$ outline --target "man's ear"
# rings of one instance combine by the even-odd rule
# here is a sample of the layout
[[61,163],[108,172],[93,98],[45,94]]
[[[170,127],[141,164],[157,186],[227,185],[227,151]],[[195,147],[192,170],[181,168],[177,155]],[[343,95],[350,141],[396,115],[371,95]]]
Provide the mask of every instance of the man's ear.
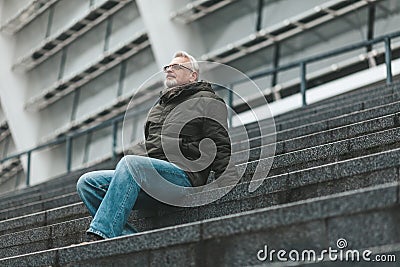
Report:
[[198,73],[196,72],[192,72],[191,74],[194,80],[192,81],[196,81],[198,77]]

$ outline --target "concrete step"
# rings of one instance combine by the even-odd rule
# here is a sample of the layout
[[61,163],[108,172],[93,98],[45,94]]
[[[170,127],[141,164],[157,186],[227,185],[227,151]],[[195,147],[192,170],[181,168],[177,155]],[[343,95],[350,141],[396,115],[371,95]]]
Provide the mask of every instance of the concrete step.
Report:
[[[276,142],[275,147],[275,154],[277,155],[307,148],[318,146],[329,143],[345,140],[370,134],[395,128],[400,126],[400,113],[395,113],[395,114],[384,116],[378,118],[331,129],[297,137],[285,139],[281,141]],[[232,150],[236,152],[233,155],[235,162],[240,163],[245,162],[247,158],[246,155],[250,154],[250,160],[255,160],[260,157],[263,158],[270,155],[270,150],[275,145],[269,144],[271,140],[267,137],[263,137],[252,140],[249,144],[243,143],[237,144]],[[250,150],[245,149],[250,146]],[[260,153],[260,150],[266,154]]]
[[284,122],[277,124],[277,129],[282,130],[291,128],[310,123],[318,121],[322,121],[328,119],[348,114],[353,112],[357,112],[363,110],[396,102],[396,101],[400,101],[400,94],[397,93],[390,96],[388,96],[378,99],[362,102],[352,105],[340,107],[335,110],[330,110],[326,111],[303,118],[299,119],[297,118],[289,120],[285,120]]
[[0,214],[4,210],[12,208],[16,208],[22,205],[29,203],[35,203],[41,201],[70,193],[76,191],[76,185],[77,177],[71,176],[66,177],[64,186],[60,188],[56,187],[55,189],[49,190],[45,193],[28,193],[24,196],[20,196],[17,198],[2,202],[0,205]]
[[85,232],[89,226],[92,217],[84,217],[77,219],[50,225],[26,230],[10,234],[0,236],[1,243],[0,248],[0,259],[6,257],[29,253],[37,251],[77,244],[81,243],[85,241]]
[[[257,139],[264,138],[267,140],[271,140],[270,142],[286,140],[327,130],[377,118],[400,112],[400,101],[392,103],[371,108],[356,112],[311,123],[282,130],[277,129],[275,134],[272,126],[268,126],[263,130],[261,131],[267,133],[260,136],[260,130],[251,130],[247,133],[242,133],[234,138],[240,138],[232,141],[232,146],[234,150],[244,149],[247,142],[261,142]],[[242,148],[237,148],[237,146],[242,146]],[[265,140],[263,144],[267,144]],[[275,139],[272,137],[276,135]]]
[[364,103],[369,103],[370,107],[376,101],[380,99],[381,101],[385,98],[390,97],[397,94],[391,88],[390,92],[389,90],[384,91],[381,93],[376,92],[374,96],[365,96],[361,98],[360,97],[356,98],[351,98],[343,100],[338,100],[338,102],[334,102],[327,104],[311,108],[308,107],[304,107],[291,114],[287,113],[281,115],[274,118],[275,123],[278,124],[284,123],[291,120],[301,120],[310,116],[313,116],[317,114],[321,114],[325,113],[329,111],[333,113],[337,113],[341,108],[353,106],[357,104]]
[[373,95],[377,93],[383,92],[382,96],[383,95],[385,91],[393,89],[394,91],[398,89],[400,87],[400,83],[399,80],[395,80],[391,85],[386,85],[386,81],[381,81],[373,84],[367,85],[363,87],[331,97],[308,105],[311,109],[315,106],[324,105],[329,103],[345,101],[349,99],[352,99],[364,96]]
[[[269,176],[275,175],[286,172],[299,170],[303,168],[308,168],[336,161],[373,153],[389,149],[397,148],[400,144],[400,128],[395,128],[365,135],[363,131],[372,131],[394,127],[400,120],[400,115],[398,113],[381,118],[344,127],[326,132],[321,132],[313,136],[305,136],[305,137],[278,143],[276,153]],[[69,189],[68,193],[63,195],[58,195],[58,191],[51,192],[46,199],[42,199],[35,202],[27,202],[21,201],[19,206],[14,206],[10,208],[0,211],[0,219],[6,219],[61,206],[81,201],[75,192],[75,179],[72,184],[63,189]],[[250,150],[250,160],[262,159],[270,155],[271,151],[266,146],[264,150],[258,148]],[[234,154],[235,162],[242,163],[247,162],[247,153],[245,152]],[[358,137],[341,140],[349,135]],[[253,165],[258,162],[254,162],[249,165],[254,169]],[[341,141],[331,142],[338,138]],[[239,165],[239,169],[246,168]],[[308,148],[307,145],[314,146]]]
[[82,202],[78,202],[80,203],[71,204],[55,208],[29,214],[0,221],[0,235],[2,235],[18,231],[22,231],[27,229],[39,227],[53,224],[71,220],[88,216],[90,215]]
[[[398,157],[400,150],[382,153],[349,161],[338,162],[330,165],[272,177],[266,179],[259,189],[253,192],[248,191],[249,183],[239,185],[227,195],[214,203],[201,207],[188,209],[164,207],[152,212],[133,211],[130,220],[139,230],[146,230],[207,219],[252,210],[256,208],[263,208],[290,202],[298,201],[371,186],[392,182],[399,180],[398,172],[400,164]],[[65,223],[53,225],[51,221],[45,224],[49,226],[0,236],[0,244],[5,244],[0,247],[0,255],[12,255],[9,253],[19,253],[25,248],[28,252],[36,249],[35,242],[51,245],[55,239],[64,244],[71,244],[80,242],[90,219],[86,218],[73,221],[57,218]],[[375,162],[376,166],[369,169],[361,167],[366,162]],[[86,209],[82,206],[75,206],[75,216],[78,210],[84,215]],[[51,233],[64,233],[60,230],[52,229],[69,229],[62,238],[57,234],[51,235]],[[203,199],[213,192],[198,195]],[[26,238],[26,236],[34,236],[35,240]],[[351,172],[355,165],[359,168]],[[58,213],[64,215],[69,212]],[[334,172],[331,170],[343,170]]]
[[[286,152],[290,152],[296,149],[300,149],[308,147],[312,145],[316,146],[329,141],[341,140],[346,137],[356,136],[378,130],[393,127],[397,119],[396,115],[388,115],[380,118],[338,128],[335,128],[329,131],[318,132],[313,135],[307,135],[303,137],[296,138],[282,142],[278,142],[276,148],[276,154],[280,154]],[[24,194],[15,195],[14,198],[10,197],[3,199],[0,205],[1,210],[21,205],[24,203],[31,203],[37,201],[54,197],[58,195],[74,192],[76,180],[82,172],[76,174],[72,174],[68,177],[63,177],[62,181],[63,185],[62,186],[57,182],[43,184],[41,187],[36,186],[34,192],[29,194],[25,191]],[[250,145],[251,147],[255,147],[261,145],[261,138],[251,140]],[[244,150],[246,147],[244,143],[240,143],[233,146],[233,150]],[[243,152],[234,155],[239,158],[239,162],[244,161],[240,159],[247,153]],[[295,129],[292,133],[296,134],[300,134],[303,132],[299,129]],[[287,132],[282,132],[287,138],[291,138],[291,134]],[[257,151],[254,148],[249,155],[254,155]],[[285,138],[278,133],[277,139],[283,139]],[[374,113],[370,110],[368,110],[369,114]],[[65,186],[66,183],[70,183],[71,185]],[[51,190],[49,189],[53,186],[55,189]],[[310,126],[304,129],[309,130]],[[268,142],[268,140],[263,140],[263,142]],[[327,122],[331,124],[333,122]]]
[[[257,259],[257,253],[267,245],[271,249],[299,250],[312,249],[319,252],[328,247],[336,248],[336,243],[339,238],[344,238],[353,249],[394,244],[400,243],[400,236],[391,234],[400,230],[398,214],[400,210],[398,196],[399,184],[396,182],[388,184],[288,204],[254,210],[226,216],[144,232],[138,234],[85,244],[63,247],[0,259],[0,266],[34,266],[97,265],[106,266],[110,265],[121,266],[151,265],[174,266],[245,266],[265,263]],[[355,232],[353,225],[359,226]]]
[[[301,149],[312,145],[316,146],[328,141],[340,140],[347,137],[356,136],[371,131],[393,127],[394,124],[398,122],[398,114],[386,116],[381,118],[339,128],[334,128],[333,130],[320,132],[313,135],[310,135],[299,138],[277,143],[277,154],[294,151],[296,149]],[[41,190],[34,191],[34,194],[20,195],[19,196],[29,202],[39,199],[43,199],[43,195],[49,198],[64,193],[74,192],[75,190],[74,185],[65,187],[65,184],[69,178],[64,178],[63,182],[64,184],[61,190],[58,185],[52,187],[58,188],[51,191],[47,191],[48,185],[43,185]],[[2,209],[9,207],[15,207],[19,201],[23,201],[17,197],[8,202],[3,200],[1,205]],[[252,147],[259,145],[261,143],[260,139],[255,139],[250,142]],[[74,184],[76,180],[79,176],[72,176],[72,184]],[[242,143],[242,148],[239,144],[234,147],[234,149],[244,149],[244,148]],[[257,150],[253,149],[251,154],[253,158]],[[302,133],[299,129],[293,132],[296,133]],[[368,109],[369,115],[374,112]],[[386,110],[390,112],[394,110],[390,109]],[[284,137],[279,137],[278,133],[278,139],[282,139]],[[287,134],[287,138],[290,138],[290,134]],[[59,194],[56,190],[60,190]],[[241,155],[245,154],[244,151]],[[329,123],[332,124],[331,120]]]
[[397,83],[389,86],[383,85],[378,87],[373,85],[366,88],[359,90],[349,92],[321,101],[300,108],[277,116],[275,118],[276,121],[283,121],[298,116],[302,114],[313,113],[317,113],[323,110],[329,110],[334,109],[338,107],[345,106],[354,103],[380,98],[386,95],[390,95],[398,92],[400,87],[400,83]]
[[[325,144],[278,155],[271,159],[273,162],[268,176],[280,174],[318,166],[334,162],[348,159],[397,148],[400,148],[400,128],[393,129],[358,137]],[[244,163],[238,165],[238,169],[248,168],[253,169],[260,163],[256,159],[248,164]],[[268,161],[268,157],[261,157],[261,160]],[[268,155],[268,151],[263,153]]]
[[280,131],[296,127],[303,125],[334,118],[338,117],[352,113],[362,111],[368,109],[374,108],[385,105],[391,104],[400,100],[400,92],[396,92],[396,93],[384,96],[371,100],[353,103],[349,105],[340,107],[336,109],[332,110],[326,110],[322,112],[310,114],[310,115],[292,118],[287,119],[280,122],[275,120],[269,119],[262,120],[258,123],[250,123],[245,126],[247,130],[246,136],[240,128],[233,128],[230,132],[231,138],[235,141],[240,140],[247,136],[252,137],[256,136],[260,133],[260,128],[268,130],[268,127],[274,127],[276,131]]
[[[387,97],[386,96],[382,97],[382,93],[386,92],[387,91],[390,95],[392,91],[397,92],[397,87],[395,87],[399,84],[397,84],[388,87],[386,86],[377,89],[373,87],[370,88],[370,91],[374,92],[378,92],[380,97],[383,98],[387,99]],[[20,190],[19,190],[15,192],[11,192],[6,194],[0,195],[0,199],[4,200],[8,199],[7,198],[8,195],[11,199],[12,198],[16,197],[14,196],[19,193],[23,195],[29,192],[32,192],[36,190],[35,186],[26,189]],[[44,186],[48,183],[50,185],[58,181],[61,183],[62,179],[53,179],[52,181],[46,182],[40,185],[40,186]],[[355,101],[352,99],[348,99],[350,98],[346,95],[348,94],[352,94],[355,92],[351,92],[341,96],[344,100]],[[357,95],[362,93],[370,98],[371,98],[371,92],[367,91],[360,91]],[[310,106],[305,109],[309,110],[313,107],[311,104]],[[293,115],[286,114],[289,116],[288,118]],[[312,105],[316,105],[319,103],[316,103]],[[297,112],[298,111],[293,112],[296,114]],[[333,98],[332,101],[334,101]]]
[[[47,195],[49,188],[60,186],[66,182],[65,177],[61,177],[64,179],[57,179],[43,184],[38,187],[34,187],[18,192],[13,195],[0,197],[2,200],[0,210],[8,207],[15,206],[15,203],[19,201],[18,194],[21,199],[28,198],[27,200],[32,197],[31,201],[36,201],[44,195]],[[301,128],[303,129],[296,129],[285,131],[278,132],[277,137],[278,140],[293,137],[293,134],[300,134],[309,132],[314,126],[316,126],[315,130],[320,130],[322,125],[316,124],[312,125],[307,125]],[[261,143],[259,138],[253,138],[250,143],[251,146],[256,146]],[[234,144],[234,150],[239,149],[242,144],[243,147],[243,143]],[[79,170],[80,174],[73,177],[76,179],[86,171]],[[336,124],[331,120],[326,122],[332,125]],[[372,110],[368,110],[365,112],[373,113]],[[11,198],[13,201],[6,200]],[[278,151],[279,149],[279,142],[278,144]],[[283,136],[280,136],[282,132]],[[68,191],[67,193],[73,191]]]
[[33,213],[40,211],[46,210],[66,205],[80,202],[81,200],[77,194],[75,188],[75,192],[67,193],[69,194],[64,194],[54,197],[26,204],[16,207],[9,208],[4,210],[0,211],[0,220],[4,220]]
[[[320,145],[312,143],[313,138],[305,137],[303,142],[298,140],[283,142],[282,148],[289,147],[288,152],[283,149],[276,151],[273,164],[268,175],[270,176],[325,164],[341,160],[395,148],[400,147],[400,128],[395,128],[361,136],[356,130],[347,130],[341,129],[337,132],[339,136],[328,134],[325,138],[318,136],[313,139],[324,144]],[[28,202],[22,201],[19,206],[15,206],[0,211],[0,219],[7,219],[70,204],[80,202],[80,199],[75,192],[75,180],[73,185],[67,186],[70,190],[68,194],[57,195],[58,191],[52,192],[51,196],[45,199],[41,199],[35,202]],[[386,119],[380,119],[371,123],[363,125],[359,129],[375,130],[374,123],[380,123],[386,127],[393,127],[395,121],[399,121],[400,114],[389,115]],[[252,149],[250,152],[250,159],[253,160],[267,157],[269,152],[267,147],[260,152],[260,149]],[[331,136],[340,137],[340,133],[347,133],[351,132],[357,137],[329,143]],[[244,152],[235,154],[235,162],[240,163],[246,163],[248,158],[245,150]],[[314,147],[303,149],[302,144],[308,145],[309,144],[314,145]],[[290,145],[292,143],[292,150]]]

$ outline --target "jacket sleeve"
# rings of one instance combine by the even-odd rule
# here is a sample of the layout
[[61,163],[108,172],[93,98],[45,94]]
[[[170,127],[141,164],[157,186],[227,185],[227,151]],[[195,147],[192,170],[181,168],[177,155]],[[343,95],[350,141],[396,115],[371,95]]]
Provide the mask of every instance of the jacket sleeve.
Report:
[[[211,166],[211,170],[215,172],[215,177],[219,186],[228,186],[234,184],[238,181],[238,175],[234,163],[230,161],[232,153],[230,138],[227,129],[228,129],[227,122],[227,109],[225,104],[222,99],[217,100],[213,99],[206,104],[203,127],[204,138],[209,138],[213,140],[217,148],[217,152],[214,160]],[[222,174],[224,175],[219,179]]]
[[128,154],[130,154],[140,156],[148,156],[145,146],[145,141],[141,141],[135,144],[128,150]]

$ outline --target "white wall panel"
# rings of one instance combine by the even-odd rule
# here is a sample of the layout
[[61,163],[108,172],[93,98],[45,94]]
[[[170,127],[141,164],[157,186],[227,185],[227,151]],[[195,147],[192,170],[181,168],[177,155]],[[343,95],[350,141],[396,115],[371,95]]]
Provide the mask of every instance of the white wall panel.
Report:
[[[360,41],[366,39],[367,9],[362,9],[353,14],[344,16],[344,19],[339,19],[319,26],[310,30],[303,32],[288,39],[282,41],[280,47],[280,55],[279,64],[282,65],[286,64],[337,48],[344,46],[348,44]],[[271,69],[273,59],[274,47],[270,46],[230,63],[231,65],[248,74],[254,73],[258,69]],[[317,71],[324,67],[328,67],[332,64],[347,59],[352,56],[356,56],[366,49],[361,49],[356,51],[317,63],[313,63],[307,67],[307,72]],[[291,70],[279,73],[278,78],[278,83],[283,83],[295,78],[299,77],[299,69],[297,68]],[[268,87],[271,85],[268,82]]]
[[109,42],[109,50],[113,50],[113,48],[117,47],[119,44],[124,43],[130,40],[139,32],[145,30],[144,24],[142,18],[141,18],[137,7],[134,0],[133,1],[115,14],[112,18],[112,31]]
[[30,23],[25,27],[15,34],[16,38],[16,44],[15,59],[25,56],[33,50],[33,49],[38,47],[45,38],[47,29],[48,22],[49,10],[46,11],[39,15],[35,20]]
[[150,0],[136,0],[138,6],[142,17],[147,29],[150,41],[151,42],[154,56],[157,63],[160,69],[167,61],[169,62],[173,53],[178,50],[185,50],[196,56],[200,56],[206,52],[203,45],[203,35],[198,31],[197,27],[187,26],[171,20],[170,14],[175,11],[183,7],[188,2],[181,0],[168,1]]
[[49,59],[28,72],[27,75],[29,83],[29,88],[27,88],[27,100],[32,97],[36,96],[40,94],[45,90],[51,88],[58,79],[60,67],[62,52],[58,52],[53,56]]
[[189,27],[197,27],[200,35],[203,39],[203,41],[208,52],[218,49],[234,41],[236,41],[247,36],[255,31],[255,25],[256,17],[255,13],[257,1],[253,0],[248,1],[239,1],[233,4],[226,6],[226,8],[221,9],[210,15],[199,20]]
[[156,63],[153,55],[151,49],[147,49],[128,59],[127,64],[126,74],[123,86],[123,94],[130,93],[134,91],[141,85],[149,78],[156,73],[160,72]]
[[92,4],[95,5],[100,5],[108,1],[106,0],[92,0]]
[[86,33],[69,46],[68,45],[68,50],[65,68],[64,76],[68,76],[74,73],[80,72],[98,60],[98,58],[102,55],[104,48],[105,33],[106,27],[106,23],[104,22],[94,28],[90,31]]
[[[255,32],[256,31],[257,11],[258,0],[250,0],[248,1],[238,1],[205,17],[194,23],[198,25],[202,35],[209,53],[230,43],[235,42]],[[265,1],[262,18],[262,28],[271,26],[282,22],[287,18],[308,10],[326,1],[322,0],[308,0],[302,1],[282,0],[278,1],[275,0],[271,1]]]
[[[49,149],[40,150],[32,153],[31,160],[31,167],[32,165],[31,174],[31,186],[45,181],[50,177],[54,177],[62,174],[66,172],[66,154],[65,143],[60,145],[53,147]],[[37,167],[39,162],[45,160],[46,160],[52,163],[44,170],[40,171]],[[46,173],[43,175],[43,171]]]
[[[319,54],[357,42],[365,40],[366,36],[366,22],[367,10],[363,9],[351,14],[346,15],[342,18],[323,25],[284,41],[282,46],[280,63],[281,65]],[[319,62],[317,62],[307,66],[307,72],[319,71],[321,68],[328,67],[332,64],[354,57],[365,51],[365,49],[360,49],[342,55]],[[282,82],[298,77],[299,70],[290,70],[279,75],[279,81]]]
[[262,28],[271,26],[281,22],[288,18],[292,17],[309,10],[328,1],[325,0],[303,0],[299,1],[287,0],[270,0],[265,2],[263,9],[262,18]]
[[33,0],[2,0],[3,2],[3,4],[0,16],[0,20],[1,24],[2,24],[12,18],[17,15],[17,13],[25,7],[28,3],[32,1]]
[[[258,70],[264,70],[269,67],[272,66],[274,51],[274,47],[269,47],[262,49],[246,56],[240,58],[234,61],[230,62],[229,63],[228,65],[233,67],[244,73],[249,74],[256,72]],[[237,78],[233,76],[233,80],[237,80]]]
[[[119,124],[118,132],[117,137],[117,147],[118,149],[122,149],[123,148],[122,143],[123,143],[122,140],[130,140],[129,138],[133,137],[135,135],[135,131],[137,126],[137,119],[136,117],[132,117],[134,118],[130,118],[123,121],[125,122]],[[126,143],[123,144],[126,151],[128,144]],[[124,135],[124,139],[122,139],[122,135]]]
[[233,99],[236,104],[236,101],[242,102],[243,100],[245,101],[251,96],[261,96],[261,91],[267,88],[271,87],[271,76],[265,76],[265,77],[253,80],[251,81],[253,82],[247,82],[236,85],[235,85],[233,89],[235,93]]
[[91,162],[95,160],[98,160],[106,156],[110,156],[111,154],[112,142],[112,130],[111,128],[107,128],[102,130],[94,132],[92,136],[91,142],[89,148],[89,154],[88,161]]
[[376,16],[377,20],[375,24],[375,36],[378,36],[400,30],[400,1],[396,0],[389,0],[385,1],[382,1],[377,4],[376,11]]
[[89,9],[89,5],[90,1],[88,0],[61,0],[53,7],[54,11],[52,23],[51,27],[50,36],[56,33],[62,29],[68,28],[69,26],[74,24],[74,21],[82,17],[86,14]]
[[106,106],[108,106],[116,99],[117,95],[118,86],[120,71],[120,65],[119,65],[108,71],[94,80],[83,86],[80,90],[79,105],[77,110],[76,119],[79,120],[83,116],[89,114],[93,114]]
[[74,138],[72,142],[72,151],[71,164],[71,168],[72,170],[76,169],[80,169],[78,168],[81,167],[84,162],[84,155],[85,147],[87,139],[87,135],[84,135],[77,138]]
[[41,123],[40,131],[43,137],[46,136],[70,122],[71,115],[72,111],[72,106],[74,94],[70,94],[66,96],[61,100],[56,102],[47,107],[47,108],[40,111]]
[[147,116],[147,112],[142,113],[144,114],[139,114],[131,119],[127,120],[125,127],[124,125],[123,133],[119,131],[118,138],[118,147],[122,149],[122,134],[124,135],[123,139],[124,145],[125,146],[129,145],[129,143],[133,143],[133,144],[138,142],[144,140],[144,127],[146,120]]
[[8,180],[0,185],[1,191],[2,193],[15,190],[15,189],[19,188],[23,188],[25,185],[25,174],[21,171],[20,171],[12,178]]

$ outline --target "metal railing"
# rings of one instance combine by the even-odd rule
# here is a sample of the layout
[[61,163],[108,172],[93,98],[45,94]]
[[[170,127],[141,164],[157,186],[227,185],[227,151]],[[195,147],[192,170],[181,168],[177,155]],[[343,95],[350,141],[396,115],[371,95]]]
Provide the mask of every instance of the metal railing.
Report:
[[[276,73],[296,68],[299,68],[301,84],[300,82],[300,90],[302,98],[302,105],[305,106],[307,105],[306,97],[307,83],[306,75],[307,73],[307,65],[311,63],[323,60],[349,52],[365,47],[380,43],[384,43],[385,51],[386,79],[386,84],[391,84],[393,80],[392,67],[391,68],[392,57],[391,44],[391,40],[397,37],[400,37],[400,30],[389,34],[380,36],[373,39],[369,40],[362,41],[339,48],[323,53],[290,63],[284,65],[259,72],[248,76],[252,80],[275,74]],[[236,85],[244,83],[248,81],[248,79],[241,79],[230,84],[229,87],[231,89]]]
[[80,137],[91,132],[109,127],[112,127],[112,145],[111,143],[112,160],[115,160],[117,157],[117,136],[119,124],[121,122],[126,118],[130,118],[135,116],[139,114],[143,114],[144,110],[141,109],[139,110],[130,111],[129,114],[121,114],[115,117],[92,127],[82,130],[78,130],[61,137],[57,138],[57,139],[38,146],[34,148],[9,156],[0,160],[0,165],[9,160],[20,157],[26,155],[27,159],[27,165],[26,169],[25,182],[26,186],[30,186],[30,177],[31,169],[32,153],[52,147],[65,143],[66,145],[66,172],[69,173],[71,172],[72,154],[72,143],[73,139]]
[[[400,37],[400,31],[398,31],[393,33],[381,36],[371,40],[363,41],[326,52],[281,66],[257,73],[248,77],[251,79],[256,79],[294,68],[299,68],[301,81],[300,86],[303,106],[307,106],[306,96],[307,84],[306,73],[308,64],[322,60],[364,47],[367,47],[379,43],[384,43],[385,51],[386,79],[386,84],[391,85],[393,78],[391,64],[392,60],[391,47],[391,41],[393,38]],[[30,186],[31,159],[32,153],[47,148],[65,143],[66,145],[66,170],[69,174],[71,170],[72,148],[72,143],[73,139],[88,133],[91,132],[108,127],[112,127],[112,142],[111,147],[112,159],[115,160],[117,156],[117,140],[118,126],[121,121],[124,120],[125,114],[122,114],[115,117],[90,128],[73,132],[59,138],[53,141],[43,144],[39,146],[7,157],[0,160],[0,165],[8,160],[26,155],[27,156],[26,181],[26,185]],[[248,79],[241,80],[238,80],[222,88],[228,88],[232,89],[235,85],[248,81]],[[233,94],[232,90],[228,90],[228,97],[227,104],[232,108],[233,98]],[[130,111],[129,117],[144,113],[144,109],[132,111]],[[229,122],[232,122],[232,114],[229,112]]]

